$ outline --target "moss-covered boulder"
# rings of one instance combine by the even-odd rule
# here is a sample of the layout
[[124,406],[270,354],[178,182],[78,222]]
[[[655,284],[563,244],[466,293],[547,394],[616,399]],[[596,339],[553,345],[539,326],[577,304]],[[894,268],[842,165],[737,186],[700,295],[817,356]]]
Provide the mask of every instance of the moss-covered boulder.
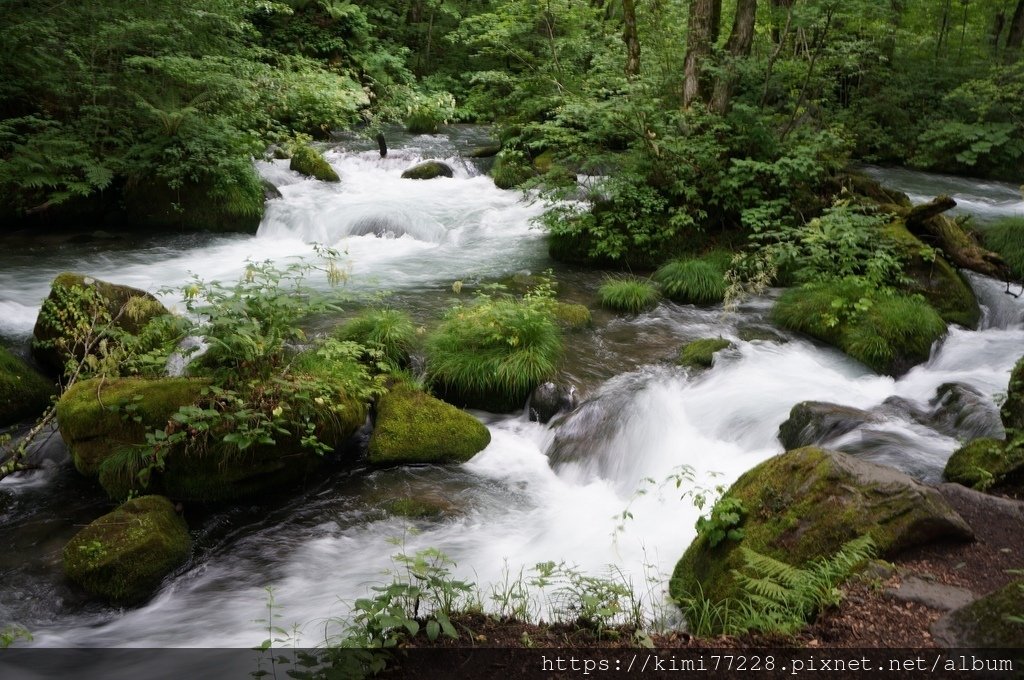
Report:
[[701,589],[705,597],[716,602],[739,594],[731,571],[744,565],[740,545],[798,566],[810,560],[834,555],[845,542],[870,533],[882,557],[892,556],[902,550],[939,539],[972,539],[971,529],[938,492],[889,467],[868,463],[840,453],[810,447],[790,451],[770,459],[743,474],[720,499],[731,505],[739,519],[726,529],[739,529],[742,537],[713,541],[708,531],[697,536],[676,566],[670,584],[671,597],[680,599]]
[[981,438],[970,442],[957,450],[948,460],[943,473],[944,479],[979,490],[998,489],[1024,489],[1024,447],[1000,440],[988,438]]
[[908,231],[903,221],[898,219],[884,229],[884,237],[896,244],[905,262],[904,273],[911,281],[908,292],[922,295],[947,323],[953,323],[969,328],[975,328],[980,320],[980,309],[973,292],[963,276],[937,252],[926,248],[924,243]]
[[933,636],[940,645],[953,648],[969,648],[978,650],[1011,648],[1019,651],[1024,640],[1024,592],[1024,579],[1017,579],[1004,587],[961,608],[953,611],[937,621],[932,628]]
[[553,313],[555,318],[562,327],[571,330],[576,330],[588,327],[592,325],[592,314],[588,307],[582,304],[561,302],[556,302],[553,308]]
[[395,387],[379,400],[374,430],[369,443],[368,461],[376,465],[392,465],[426,463],[459,463],[467,461],[489,444],[491,435],[485,426],[469,414],[408,385],[402,384]]
[[169,313],[165,307],[149,293],[133,287],[106,282],[89,276],[75,273],[63,273],[54,278],[49,296],[44,300],[33,331],[32,353],[38,364],[54,376],[63,374],[67,361],[73,358],[79,360],[84,357],[86,348],[82,342],[82,328],[97,322],[101,325],[110,325],[130,334],[138,334],[152,319]]
[[468,152],[467,156],[470,158],[490,158],[496,156],[501,151],[501,147],[500,143],[495,143],[493,144],[483,145],[475,147]]
[[868,422],[877,422],[881,419],[870,412],[855,408],[826,402],[804,401],[793,406],[787,420],[780,425],[778,438],[787,450],[821,444],[847,433]]
[[92,522],[72,538],[63,550],[63,566],[67,577],[93,595],[121,604],[134,603],[149,597],[165,577],[188,559],[191,549],[191,541],[185,521],[175,512],[173,504],[164,497],[150,495],[130,500],[112,512]]
[[1024,356],[1017,361],[1011,372],[1007,390],[1007,396],[1000,410],[1000,416],[1005,429],[1024,432]]
[[715,353],[733,346],[731,342],[722,338],[705,338],[692,341],[684,345],[679,352],[677,363],[682,366],[696,369],[709,368],[713,365]]
[[104,461],[119,451],[144,443],[146,434],[157,429],[164,429],[174,413],[182,406],[196,403],[209,381],[185,378],[144,379],[140,378],[96,379],[77,382],[63,394],[57,405],[57,418],[61,435],[79,472],[88,477],[98,477]]
[[340,182],[340,178],[336,172],[317,150],[307,145],[302,145],[294,149],[289,165],[290,169],[303,175],[327,182]]
[[401,177],[407,179],[425,180],[434,179],[440,177],[452,178],[454,175],[452,168],[443,162],[434,160],[428,160],[409,168],[402,173]]
[[41,375],[19,358],[0,345],[0,427],[32,419],[40,416],[49,404],[50,398],[56,391],[54,383]]

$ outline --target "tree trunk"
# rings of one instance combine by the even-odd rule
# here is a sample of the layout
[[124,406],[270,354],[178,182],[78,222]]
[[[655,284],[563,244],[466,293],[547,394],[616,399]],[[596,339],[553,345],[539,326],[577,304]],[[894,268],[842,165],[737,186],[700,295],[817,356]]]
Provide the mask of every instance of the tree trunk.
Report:
[[717,7],[719,17],[721,0],[691,0],[689,15],[687,41],[687,49],[684,62],[683,107],[688,109],[696,99],[702,99],[702,88],[701,84],[704,62],[710,54],[712,45],[712,37],[716,31],[713,25]]
[[938,58],[941,52],[945,38],[948,32],[949,22],[951,7],[951,0],[945,0],[943,10],[942,19],[936,43],[936,58]]
[[726,62],[722,74],[718,79],[715,84],[709,108],[719,113],[723,114],[727,111],[736,79],[736,60],[750,56],[754,33],[757,5],[757,0],[738,0],[733,24],[726,48]]
[[791,16],[792,6],[795,0],[771,0],[772,18],[772,23],[771,36],[773,44],[778,45],[784,40],[784,32],[779,26],[777,20],[780,13],[778,10],[783,9],[787,10],[787,25]]
[[1019,0],[1011,20],[1006,42],[1007,52],[1020,51],[1024,40],[1024,0]]
[[992,32],[990,42],[994,55],[998,56],[999,47],[1005,25],[1005,13],[1001,10],[996,13],[994,18]]
[[631,80],[640,74],[640,45],[636,23],[635,0],[622,0],[623,20],[623,38],[626,48],[626,56],[625,75]]

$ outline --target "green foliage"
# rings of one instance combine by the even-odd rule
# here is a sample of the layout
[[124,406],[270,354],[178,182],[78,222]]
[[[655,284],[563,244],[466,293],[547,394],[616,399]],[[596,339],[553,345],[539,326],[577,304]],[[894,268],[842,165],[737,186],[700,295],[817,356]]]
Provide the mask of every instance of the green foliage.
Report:
[[609,278],[598,288],[598,295],[600,303],[603,307],[613,310],[636,314],[651,309],[656,306],[659,298],[658,292],[654,285],[648,281],[632,277],[627,278]]
[[703,259],[676,259],[667,263],[654,272],[652,279],[659,284],[663,294],[671,300],[682,303],[705,304],[714,304],[723,300],[726,291],[725,270],[716,262]]
[[17,624],[6,624],[0,631],[0,649],[6,649],[17,643],[20,640],[28,642],[33,640],[32,634],[25,628]]
[[710,368],[713,364],[715,353],[731,346],[731,341],[720,338],[706,338],[693,341],[688,343],[681,348],[677,361],[680,365],[692,368]]
[[932,344],[946,333],[946,324],[934,309],[918,296],[907,296],[885,291],[879,292],[869,289],[859,279],[845,279],[831,282],[809,284],[786,292],[776,303],[771,314],[775,322],[788,329],[805,333],[835,346],[875,370],[884,373],[897,373],[928,358]]
[[982,236],[985,246],[1002,256],[1016,277],[1024,277],[1024,218],[1015,217],[1013,218],[1006,218],[984,229]]
[[394,370],[407,366],[416,341],[417,331],[410,317],[404,312],[388,308],[366,310],[345,324],[334,334],[338,339],[356,342],[379,353],[381,360]]
[[574,567],[565,563],[544,562],[536,565],[534,571],[536,575],[529,580],[529,585],[544,591],[550,587],[549,604],[553,607],[555,619],[571,622],[585,629],[591,630],[599,639],[605,636],[615,636],[619,633],[613,628],[618,625],[632,625],[638,629],[643,626],[642,616],[630,583],[621,578],[608,578],[586,575]]
[[552,293],[548,288],[533,291],[520,299],[482,294],[469,304],[459,304],[447,312],[441,324],[426,340],[427,370],[432,382],[447,392],[453,399],[508,410],[520,407],[531,390],[553,374],[562,351],[561,332],[554,318]]
[[866,535],[844,544],[835,555],[798,567],[741,546],[744,566],[733,573],[742,592],[736,599],[710,602],[699,589],[679,601],[692,633],[700,637],[721,634],[738,635],[753,631],[771,634],[792,635],[811,622],[818,613],[841,602],[842,596],[839,586],[853,574],[857,568],[874,555],[875,547],[870,535]]
[[732,497],[721,497],[712,508],[709,515],[699,517],[695,526],[698,536],[706,536],[710,547],[714,547],[726,539],[737,541],[743,538],[743,531],[740,526],[747,511],[740,499]]
[[438,121],[430,111],[423,109],[415,109],[409,116],[406,121],[406,129],[410,134],[421,135],[425,134],[430,135],[436,134],[438,130]]
[[46,409],[55,390],[54,385],[0,345],[0,427],[37,417]]

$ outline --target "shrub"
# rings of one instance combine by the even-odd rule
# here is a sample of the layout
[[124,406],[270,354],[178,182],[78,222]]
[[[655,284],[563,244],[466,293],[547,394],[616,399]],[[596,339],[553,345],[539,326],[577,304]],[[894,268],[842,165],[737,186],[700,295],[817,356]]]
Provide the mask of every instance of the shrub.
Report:
[[336,333],[336,337],[342,340],[360,343],[372,351],[379,352],[381,360],[392,370],[408,365],[411,352],[415,343],[416,329],[409,315],[398,310],[384,308],[367,310],[345,323]]
[[900,373],[910,365],[927,360],[933,343],[945,334],[946,326],[939,314],[920,297],[872,291],[856,280],[839,280],[808,285],[788,291],[778,300],[772,312],[774,320],[783,327],[805,333],[835,346],[878,372],[887,373]]
[[655,286],[648,281],[632,277],[627,278],[609,278],[599,287],[598,294],[601,305],[611,310],[632,313],[638,313],[655,307],[659,299],[659,295]]
[[719,267],[719,263],[704,259],[677,259],[669,262],[656,270],[652,277],[659,285],[663,294],[671,300],[682,303],[711,304],[723,301],[726,290],[725,270]]
[[432,112],[424,109],[416,109],[411,113],[406,122],[406,129],[408,133],[416,135],[425,134],[433,135],[437,133],[439,121]]
[[491,297],[483,294],[469,305],[459,305],[448,312],[440,326],[427,340],[427,368],[431,381],[443,391],[448,399],[467,405],[501,411],[513,410],[524,403],[530,391],[553,374],[562,350],[561,332],[555,321],[550,296],[530,294],[521,299]]
[[983,231],[984,246],[1000,254],[1010,267],[1014,275],[1018,277],[1024,277],[1024,217],[1005,218]]

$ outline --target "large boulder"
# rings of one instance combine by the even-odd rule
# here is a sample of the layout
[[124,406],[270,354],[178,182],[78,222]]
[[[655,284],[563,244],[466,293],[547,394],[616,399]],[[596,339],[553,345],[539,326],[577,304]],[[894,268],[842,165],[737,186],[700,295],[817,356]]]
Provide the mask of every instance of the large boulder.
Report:
[[1019,651],[1024,637],[1024,623],[1021,619],[1024,614],[1024,579],[1017,579],[1004,587],[961,608],[954,610],[937,621],[932,627],[932,635],[940,645],[952,648],[970,648],[979,650],[1011,648]]
[[989,438],[980,438],[972,441],[958,449],[948,460],[943,473],[944,479],[983,491],[991,489],[1018,493],[1024,490],[1024,447],[1001,440]]
[[490,432],[477,419],[461,410],[408,385],[400,384],[381,397],[378,403],[375,427],[369,443],[368,461],[376,465],[392,465],[426,463],[459,463],[467,461],[490,443]]
[[788,419],[781,424],[779,430],[779,439],[787,450],[822,444],[854,430],[865,423],[878,422],[881,418],[870,412],[851,407],[826,402],[806,401],[793,405]]
[[149,597],[165,577],[189,558],[191,542],[187,526],[168,499],[160,496],[143,496],[126,502],[114,511],[92,522],[73,537],[63,550],[63,565],[66,576],[90,593],[119,604],[131,604]]
[[336,172],[318,151],[309,145],[298,146],[294,151],[290,161],[289,168],[294,171],[306,176],[327,182],[340,182],[340,178]]
[[55,392],[55,385],[0,345],[0,427],[32,419],[41,415],[49,404],[50,398]]
[[730,525],[732,538],[713,540],[707,530],[697,536],[678,563],[669,584],[672,598],[681,599],[699,590],[713,603],[740,595],[731,571],[743,566],[742,546],[800,567],[810,560],[831,556],[852,539],[870,533],[881,555],[887,557],[911,547],[942,539],[970,540],[974,533],[935,488],[927,486],[894,469],[862,461],[845,454],[809,447],[786,452],[762,463],[741,476],[720,499],[730,505],[737,520]]
[[82,342],[83,329],[92,324],[109,325],[130,334],[137,334],[154,318],[169,313],[165,307],[149,293],[133,287],[106,282],[89,276],[75,273],[62,273],[53,280],[50,293],[41,307],[33,332],[32,354],[35,359],[42,367],[55,376],[63,373],[68,359],[82,360],[87,349]]
[[440,177],[452,178],[454,175],[452,168],[443,162],[435,160],[428,160],[409,168],[402,173],[401,177],[407,179],[425,180],[434,179]]

